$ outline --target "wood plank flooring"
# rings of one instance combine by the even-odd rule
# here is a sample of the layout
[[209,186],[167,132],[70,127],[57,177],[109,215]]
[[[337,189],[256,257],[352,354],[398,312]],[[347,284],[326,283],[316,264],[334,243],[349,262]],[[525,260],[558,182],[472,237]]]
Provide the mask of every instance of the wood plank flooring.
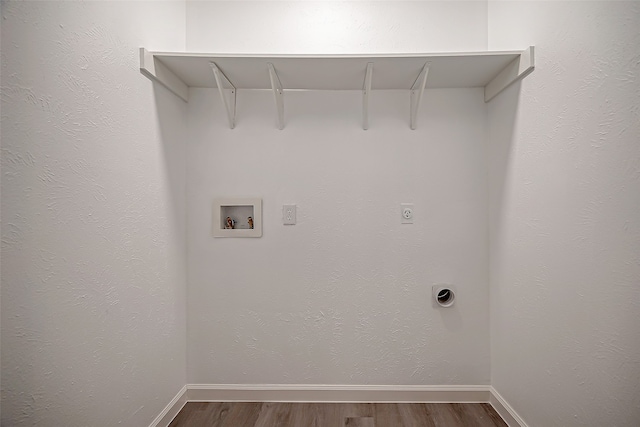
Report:
[[506,424],[489,404],[483,403],[446,404],[442,403],[404,403],[400,404],[382,403],[251,403],[188,402],[172,422],[170,427],[351,427],[506,427]]

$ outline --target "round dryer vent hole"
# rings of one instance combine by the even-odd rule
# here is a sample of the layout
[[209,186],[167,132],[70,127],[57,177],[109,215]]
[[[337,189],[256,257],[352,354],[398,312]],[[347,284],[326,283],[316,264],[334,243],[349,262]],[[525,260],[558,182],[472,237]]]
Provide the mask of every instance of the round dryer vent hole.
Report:
[[455,298],[455,293],[453,288],[449,286],[434,286],[433,296],[437,304],[442,307],[449,307],[453,305]]
[[443,289],[438,293],[437,297],[438,303],[442,305],[450,303],[453,299],[453,293],[448,289]]

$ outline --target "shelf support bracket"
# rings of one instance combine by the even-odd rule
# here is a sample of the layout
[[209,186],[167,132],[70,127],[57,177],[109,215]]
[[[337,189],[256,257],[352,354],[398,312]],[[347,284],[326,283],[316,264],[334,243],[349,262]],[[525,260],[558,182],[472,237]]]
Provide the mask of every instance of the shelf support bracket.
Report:
[[417,113],[420,106],[426,83],[429,71],[430,62],[427,62],[418,76],[411,88],[410,102],[411,106],[410,113],[410,127],[413,131],[416,129]]
[[[220,96],[223,102],[227,115],[230,128],[234,130],[235,124],[236,100],[236,95],[237,91],[235,87],[214,62],[209,62],[214,75]],[[229,86],[231,95],[229,101],[225,95],[225,82],[227,86]]]
[[273,64],[272,63],[268,63],[271,84],[277,111],[278,118],[278,129],[281,130],[284,128],[284,109],[283,90],[282,85],[279,79]]
[[151,80],[160,84],[179,97],[184,101],[188,103],[188,86],[167,67],[161,62],[155,58],[154,54],[148,51],[144,48],[140,48],[139,52],[140,58],[140,72]]
[[484,88],[484,96],[485,102],[488,102],[508,87],[513,84],[521,80],[532,72],[535,68],[534,53],[534,46],[531,46],[525,50],[490,81]]
[[373,63],[369,62],[367,65],[366,72],[363,89],[363,129],[366,130],[369,128],[369,98],[371,90],[372,75]]

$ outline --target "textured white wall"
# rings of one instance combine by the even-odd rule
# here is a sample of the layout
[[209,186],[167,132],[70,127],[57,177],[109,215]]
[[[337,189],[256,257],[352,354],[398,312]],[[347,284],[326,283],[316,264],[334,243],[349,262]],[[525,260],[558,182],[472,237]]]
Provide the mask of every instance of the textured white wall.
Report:
[[[485,106],[480,89],[427,91],[418,131],[409,130],[408,92],[373,93],[371,129],[364,132],[360,126],[361,92],[295,92],[286,94],[287,127],[282,131],[276,130],[271,92],[239,92],[237,129],[229,130],[215,90],[191,90],[189,108],[188,235],[189,255],[188,378],[191,383],[449,384],[487,384],[489,379],[487,196],[485,138]],[[258,196],[263,198],[263,237],[259,239],[216,239],[211,237],[212,199],[225,196]],[[460,295],[454,308],[446,310],[430,307],[431,284],[440,282],[456,283]],[[281,210],[284,203],[298,204],[298,225],[283,227]],[[416,219],[413,225],[400,225],[400,202],[415,202]]]
[[[489,383],[488,264],[492,275],[492,383],[531,425],[632,425],[640,418],[638,317],[639,245],[638,27],[638,3],[484,2],[197,2],[181,3],[2,3],[2,344],[3,424],[141,425],[149,422],[185,382],[184,205],[189,207],[189,383],[484,384]],[[227,52],[340,53],[441,51],[521,48],[530,44],[538,45],[538,69],[525,81],[494,100],[488,108],[491,139],[491,264],[488,260],[485,106],[478,90],[428,91],[417,132],[407,130],[407,93],[374,93],[371,131],[360,130],[360,93],[287,93],[287,129],[275,131],[271,94],[240,92],[237,130],[228,130],[215,92],[192,89],[188,132],[184,126],[187,107],[161,88],[151,95],[151,84],[137,72],[136,48]],[[262,239],[212,239],[211,203],[214,196],[263,196],[265,233]],[[460,292],[454,310],[434,310],[428,301],[432,282],[455,282]],[[279,212],[283,203],[299,204],[299,225],[282,227]],[[398,220],[400,202],[416,203],[416,225],[401,226]],[[185,201],[183,135],[188,134],[189,193]]]
[[537,70],[523,81],[520,96],[516,87],[492,101],[489,112],[491,155],[491,222],[492,384],[531,426],[637,426],[640,421],[640,110],[640,2],[489,2],[489,49],[507,49],[535,43],[537,50]]
[[187,0],[187,50],[195,52],[246,53],[371,53],[465,51],[486,49],[487,43],[487,1],[459,1],[455,0],[433,1],[213,1],[193,1]]
[[[2,271],[1,267],[2,263],[1,249],[0,252],[0,368],[1,364],[2,347],[1,342],[2,330],[1,326],[2,312],[1,308],[2,282],[1,277]],[[2,102],[0,101],[0,157],[1,155],[1,149],[2,145],[1,141],[2,129]],[[2,3],[0,3],[0,48],[2,45],[2,23],[3,19],[1,19],[2,13]],[[1,202],[2,184],[2,163],[0,160],[0,200]],[[0,64],[0,92],[2,89],[2,70],[3,68]],[[1,48],[0,49],[0,62],[4,61],[3,60]],[[2,221],[2,213],[0,207],[0,228]],[[2,413],[1,411],[2,405],[0,404],[0,424],[2,419],[1,417]],[[0,373],[0,390],[2,390],[1,381],[2,376]],[[0,93],[0,98],[1,100],[1,91]],[[1,395],[0,397],[0,401],[1,403]]]
[[[408,130],[408,92],[373,93],[370,131],[361,130],[361,92],[285,93],[286,129],[276,130],[272,94],[239,92],[237,128],[229,131],[217,92],[191,89],[189,106],[188,201],[188,380],[193,383],[460,384],[488,384],[489,368],[487,192],[485,140],[485,107],[480,90],[427,91],[417,132]],[[187,49],[191,51],[313,53],[403,52],[486,49],[486,2],[187,2]],[[265,230],[262,239],[215,239],[211,237],[211,206],[214,198],[225,196],[262,196]],[[450,281],[459,287],[457,306],[445,311],[430,307],[431,284]],[[283,203],[298,204],[298,225],[284,227],[280,221]],[[400,202],[416,203],[416,224],[400,226]]]
[[156,90],[138,71],[138,47],[184,50],[185,26],[184,2],[2,2],[2,329],[2,425],[85,426],[148,425],[186,382],[185,301],[185,161],[186,105],[161,88]]

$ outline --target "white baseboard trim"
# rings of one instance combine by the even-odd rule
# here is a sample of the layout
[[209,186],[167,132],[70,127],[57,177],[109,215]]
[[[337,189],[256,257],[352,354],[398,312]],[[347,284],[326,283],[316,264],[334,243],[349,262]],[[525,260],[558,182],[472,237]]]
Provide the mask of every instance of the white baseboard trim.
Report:
[[307,402],[330,403],[348,402],[399,403],[490,403],[510,427],[528,427],[499,394],[490,385],[450,385],[428,386],[406,385],[315,385],[295,384],[291,385],[267,384],[186,384],[150,425],[150,427],[167,427],[187,402]]
[[184,406],[187,402],[187,386],[185,385],[169,403],[150,425],[150,427],[167,427]]
[[528,427],[524,421],[517,413],[497,391],[492,387],[490,387],[490,398],[489,402],[500,416],[502,417],[509,427]]
[[411,402],[467,403],[476,402],[488,402],[490,397],[490,386],[486,385],[438,386],[419,386],[407,385],[403,386],[377,385],[310,385],[296,384],[292,385],[238,384],[219,385],[215,384],[187,384],[187,401],[220,401],[233,402],[246,401],[273,402],[317,402],[321,403],[344,402],[390,402],[394,403]]

